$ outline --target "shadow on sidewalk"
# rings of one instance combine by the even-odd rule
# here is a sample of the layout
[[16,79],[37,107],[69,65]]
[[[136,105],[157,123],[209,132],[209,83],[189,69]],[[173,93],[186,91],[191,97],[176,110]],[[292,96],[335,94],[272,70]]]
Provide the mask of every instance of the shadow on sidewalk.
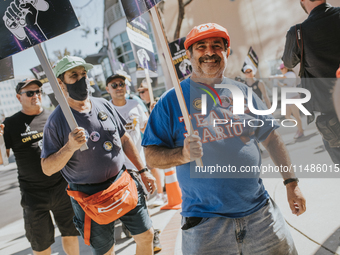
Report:
[[[62,247],[61,238],[61,236],[59,236],[55,238],[55,242],[51,247],[51,254],[54,255],[66,255]],[[89,246],[85,245],[83,240],[82,237],[78,237],[79,243],[80,254],[83,255],[92,255],[91,249]],[[13,255],[32,255],[33,253],[33,252],[31,248],[28,248],[23,250],[12,254]],[[23,236],[23,238],[27,238],[25,237]]]
[[315,255],[330,255],[337,254],[336,252],[337,250],[340,246],[340,226],[334,233],[330,235],[328,239],[322,244],[325,247],[320,247],[316,253],[313,254]]
[[[320,135],[319,132],[314,132],[314,133],[307,135],[297,139],[293,139],[285,144],[287,146],[292,145],[298,143],[304,142],[309,140],[314,137]],[[321,140],[321,135],[320,138]]]

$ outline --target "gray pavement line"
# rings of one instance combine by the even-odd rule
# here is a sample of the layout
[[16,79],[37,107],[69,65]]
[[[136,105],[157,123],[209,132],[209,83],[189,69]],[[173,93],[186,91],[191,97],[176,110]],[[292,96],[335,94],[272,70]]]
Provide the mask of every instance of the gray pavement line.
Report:
[[[340,254],[337,253],[333,251],[316,241],[308,236],[298,229],[292,225],[284,218],[285,222],[292,228],[305,237],[309,240],[313,242],[326,250],[335,255],[340,255]],[[276,185],[273,193],[273,200],[275,203],[275,198],[276,190],[278,185]]]
[[298,229],[296,228],[292,225],[285,219],[286,223],[292,228],[308,239],[316,244],[320,246],[331,253],[336,255],[340,255],[339,254],[331,250],[318,242],[308,236]]

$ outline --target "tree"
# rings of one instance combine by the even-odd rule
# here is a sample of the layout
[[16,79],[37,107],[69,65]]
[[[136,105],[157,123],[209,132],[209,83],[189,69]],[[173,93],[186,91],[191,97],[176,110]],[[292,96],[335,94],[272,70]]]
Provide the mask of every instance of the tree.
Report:
[[61,50],[53,51],[53,53],[57,58],[59,60],[63,58],[63,57],[67,55],[71,55],[71,53],[66,49],[68,48],[65,48],[63,53]]
[[179,38],[180,34],[180,32],[181,28],[185,13],[185,7],[193,1],[194,0],[186,0],[185,2],[182,0],[178,0],[178,3],[179,7],[177,23],[175,32],[174,36],[174,40],[175,39]]

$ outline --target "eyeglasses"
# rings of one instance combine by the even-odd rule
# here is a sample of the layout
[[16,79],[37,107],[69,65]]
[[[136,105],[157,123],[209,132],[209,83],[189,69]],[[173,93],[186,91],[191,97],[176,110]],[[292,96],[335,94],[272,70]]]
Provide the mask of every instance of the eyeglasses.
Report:
[[245,74],[248,74],[252,72],[252,70],[248,71],[246,71]]
[[26,94],[27,97],[33,97],[35,93],[36,94],[39,96],[41,94],[41,90],[39,89],[40,90],[32,91],[27,91],[19,93],[20,95],[25,94]]
[[122,88],[125,87],[125,83],[123,82],[119,82],[121,83],[114,83],[110,84],[113,89],[116,89],[118,86]]

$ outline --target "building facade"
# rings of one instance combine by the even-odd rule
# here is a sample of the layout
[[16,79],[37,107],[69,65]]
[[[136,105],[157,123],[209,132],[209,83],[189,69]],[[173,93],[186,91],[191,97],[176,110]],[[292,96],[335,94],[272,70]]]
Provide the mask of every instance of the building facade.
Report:
[[15,88],[17,84],[22,80],[19,79],[10,79],[12,80],[7,80],[0,83],[0,117],[2,121],[5,117],[8,117],[21,110],[22,108],[20,103],[16,97],[16,93]]
[[[111,44],[114,57],[114,61],[118,61],[128,67],[132,82],[136,89],[140,84],[137,84],[137,70],[132,49],[126,30],[126,19],[120,0],[105,0],[104,21],[104,25],[107,29],[109,38],[105,38],[104,34],[104,40],[109,39]],[[157,97],[161,95],[166,89],[166,84],[162,67],[159,60],[158,51],[156,46],[155,37],[149,16],[147,13],[142,16],[146,21],[148,25],[148,33],[152,42],[154,47],[155,57],[158,64],[157,69],[157,86],[153,87],[154,96]],[[111,63],[108,56],[101,59],[101,64],[104,72],[104,76],[107,77],[112,74],[112,67],[119,63]]]

